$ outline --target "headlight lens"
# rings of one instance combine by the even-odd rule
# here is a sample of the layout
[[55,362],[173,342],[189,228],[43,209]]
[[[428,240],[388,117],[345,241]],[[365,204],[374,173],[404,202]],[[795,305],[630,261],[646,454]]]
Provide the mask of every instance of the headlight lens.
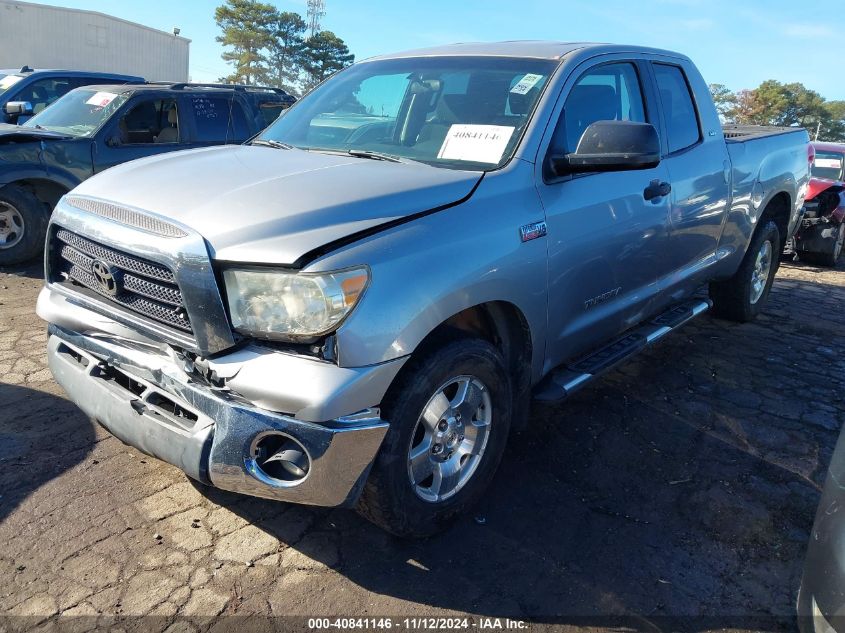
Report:
[[314,338],[332,331],[354,307],[363,293],[369,281],[369,271],[365,267],[318,274],[290,273],[273,270],[225,270],[223,274],[233,328],[243,334],[260,337],[299,341]]

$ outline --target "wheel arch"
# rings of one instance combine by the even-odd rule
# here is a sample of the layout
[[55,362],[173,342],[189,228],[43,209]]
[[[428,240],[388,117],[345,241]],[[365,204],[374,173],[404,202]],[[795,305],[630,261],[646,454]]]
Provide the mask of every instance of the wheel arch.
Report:
[[535,352],[531,329],[528,319],[519,307],[508,301],[494,300],[474,305],[459,311],[443,320],[426,335],[415,348],[412,354],[421,354],[446,340],[463,335],[479,338],[488,341],[497,348],[502,355],[509,373],[513,380],[514,398],[514,418],[512,422],[518,430],[525,424],[532,383],[532,364]]
[[781,252],[788,238],[789,225],[792,209],[792,199],[789,193],[785,191],[780,191],[772,196],[765,205],[760,215],[759,226],[764,225],[766,221],[771,220],[776,224],[780,233],[781,245]]
[[41,177],[22,177],[3,184],[2,188],[13,186],[17,186],[30,192],[49,207],[50,212],[54,208],[59,199],[69,191],[69,187],[67,185],[54,180]]

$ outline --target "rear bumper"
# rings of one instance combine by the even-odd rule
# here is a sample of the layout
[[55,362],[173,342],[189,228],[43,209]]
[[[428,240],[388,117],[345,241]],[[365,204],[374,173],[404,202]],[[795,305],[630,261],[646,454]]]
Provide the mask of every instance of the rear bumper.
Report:
[[[377,408],[322,423],[305,421],[257,407],[232,391],[214,388],[189,376],[179,367],[178,360],[153,347],[108,335],[88,336],[50,324],[47,361],[56,380],[80,408],[118,438],[148,454],[180,468],[191,477],[222,489],[249,495],[299,503],[328,506],[354,505],[386,432],[388,424],[379,418]],[[293,482],[267,477],[254,458],[254,441],[269,433],[293,438],[304,448],[311,463],[306,477]]]

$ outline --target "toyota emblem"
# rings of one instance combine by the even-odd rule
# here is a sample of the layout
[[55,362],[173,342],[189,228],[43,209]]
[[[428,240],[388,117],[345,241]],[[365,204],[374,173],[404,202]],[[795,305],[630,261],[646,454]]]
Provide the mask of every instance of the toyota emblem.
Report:
[[120,272],[102,260],[95,260],[91,267],[91,271],[97,284],[99,291],[110,296],[116,296],[120,290],[119,283]]

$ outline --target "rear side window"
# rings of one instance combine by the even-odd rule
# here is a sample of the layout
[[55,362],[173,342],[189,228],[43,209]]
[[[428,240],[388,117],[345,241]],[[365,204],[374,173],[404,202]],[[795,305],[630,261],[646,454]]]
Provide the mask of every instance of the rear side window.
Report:
[[566,154],[575,151],[584,132],[591,123],[606,120],[621,120],[639,122],[646,122],[645,109],[636,67],[630,63],[613,63],[600,66],[586,72],[572,89],[564,106],[562,124],[558,129],[555,142],[556,150]]
[[667,128],[669,153],[672,153],[689,147],[697,143],[701,137],[697,114],[692,96],[684,74],[681,68],[677,66],[662,64],[654,64],[653,66]]
[[233,137],[230,131],[230,109],[234,110],[236,106],[231,97],[223,96],[192,96],[189,101],[196,122],[197,136],[197,142],[213,142],[222,143]]

